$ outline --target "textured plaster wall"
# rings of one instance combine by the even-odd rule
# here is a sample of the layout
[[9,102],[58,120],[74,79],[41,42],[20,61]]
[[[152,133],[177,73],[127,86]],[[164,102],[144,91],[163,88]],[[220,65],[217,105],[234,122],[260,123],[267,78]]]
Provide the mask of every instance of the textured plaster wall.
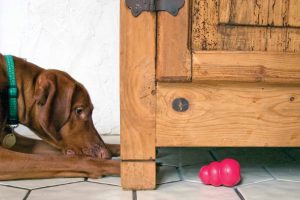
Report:
[[93,115],[94,122],[97,129],[101,134],[111,133],[114,134],[119,134],[119,0],[0,0],[0,52],[4,54],[11,54],[25,58],[29,61],[45,68],[54,68],[66,71],[77,80],[85,85],[89,92],[95,108]]

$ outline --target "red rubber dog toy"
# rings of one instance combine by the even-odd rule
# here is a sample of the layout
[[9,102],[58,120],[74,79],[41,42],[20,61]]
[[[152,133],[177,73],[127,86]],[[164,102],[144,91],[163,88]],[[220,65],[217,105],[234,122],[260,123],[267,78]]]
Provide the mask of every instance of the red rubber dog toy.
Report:
[[240,165],[236,160],[228,158],[229,159],[225,159],[220,162],[213,162],[208,165],[202,167],[200,170],[198,175],[204,184],[209,185],[218,186],[222,185],[230,187],[234,186],[239,183],[241,178],[240,173]]

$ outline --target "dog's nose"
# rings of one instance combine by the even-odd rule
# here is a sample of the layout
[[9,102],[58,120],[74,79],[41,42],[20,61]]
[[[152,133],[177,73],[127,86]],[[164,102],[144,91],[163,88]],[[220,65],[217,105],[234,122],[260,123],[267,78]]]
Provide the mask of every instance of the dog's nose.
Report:
[[111,159],[112,157],[111,152],[110,154],[110,150],[109,152],[106,148],[101,148],[99,152],[98,157],[102,159]]
[[75,154],[74,150],[70,149],[67,149],[65,153],[67,156],[74,156]]

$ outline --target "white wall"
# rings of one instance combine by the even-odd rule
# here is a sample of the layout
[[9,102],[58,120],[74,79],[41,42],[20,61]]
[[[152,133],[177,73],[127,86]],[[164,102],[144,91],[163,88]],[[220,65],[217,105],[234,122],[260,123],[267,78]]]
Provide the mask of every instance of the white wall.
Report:
[[3,54],[12,54],[26,59],[44,68],[54,68],[66,71],[77,80],[85,85],[89,92],[95,108],[93,116],[94,122],[96,127],[101,134],[119,134],[119,0],[0,0],[0,52]]

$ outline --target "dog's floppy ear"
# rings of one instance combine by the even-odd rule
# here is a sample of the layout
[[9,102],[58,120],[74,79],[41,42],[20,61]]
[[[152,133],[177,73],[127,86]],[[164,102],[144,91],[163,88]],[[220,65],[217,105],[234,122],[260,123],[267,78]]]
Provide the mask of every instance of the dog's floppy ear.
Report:
[[55,70],[46,70],[40,74],[37,80],[35,90],[34,97],[36,101],[37,105],[37,112],[39,122],[44,131],[48,134],[48,136],[57,142],[62,139],[58,132],[60,129],[68,119],[71,111],[71,106],[73,93],[75,89],[75,85],[74,81],[69,78],[62,72]]

